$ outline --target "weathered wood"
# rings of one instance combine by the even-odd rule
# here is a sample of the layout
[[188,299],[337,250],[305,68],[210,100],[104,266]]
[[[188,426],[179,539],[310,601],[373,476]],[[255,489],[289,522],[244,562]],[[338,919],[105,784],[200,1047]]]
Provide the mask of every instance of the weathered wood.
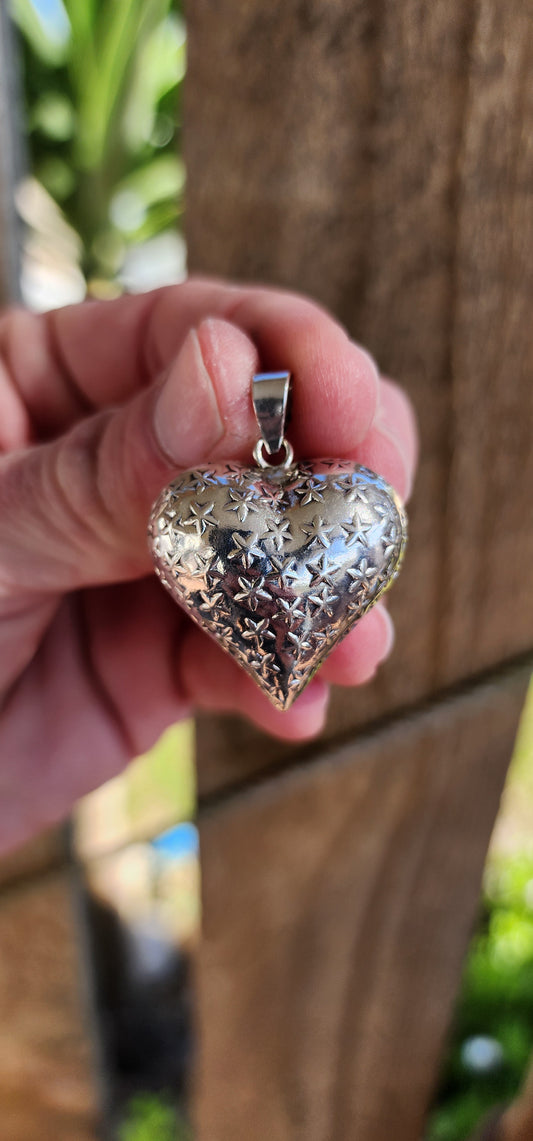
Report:
[[198,967],[202,1051],[198,1109],[199,1141],[352,1141],[419,1141],[477,901],[483,865],[528,678],[525,669],[442,704],[330,754],[312,765],[290,770],[200,816],[203,869],[204,938]]
[[0,864],[0,893],[5,891],[8,886],[10,890],[22,883],[36,878],[46,872],[66,866],[68,859],[68,848],[67,839],[64,829],[51,829],[42,833],[30,842],[8,854],[1,857]]
[[64,872],[35,880],[32,884],[0,894],[0,1098],[3,1136],[10,1141],[74,1141],[96,1141],[97,1127],[93,1079],[79,991],[77,942],[74,937],[69,882]]
[[[359,694],[335,694],[327,735],[330,739],[520,653],[533,644],[533,595],[529,583],[533,551],[531,420],[533,389],[529,381],[533,344],[533,323],[527,318],[533,271],[533,217],[528,203],[533,174],[533,96],[528,78],[532,58],[530,14],[520,0],[429,5],[422,0],[350,3],[345,0],[306,0],[298,4],[252,0],[195,0],[189,6],[189,61],[186,132],[188,176],[187,230],[190,268],[276,282],[305,290],[330,306],[374,353],[384,371],[402,380],[414,399],[421,420],[422,458],[411,514],[411,542],[404,571],[389,601],[397,626],[397,649],[376,683]],[[218,722],[203,728],[204,788],[230,782],[240,772],[279,762],[288,752],[262,741],[246,727]]]

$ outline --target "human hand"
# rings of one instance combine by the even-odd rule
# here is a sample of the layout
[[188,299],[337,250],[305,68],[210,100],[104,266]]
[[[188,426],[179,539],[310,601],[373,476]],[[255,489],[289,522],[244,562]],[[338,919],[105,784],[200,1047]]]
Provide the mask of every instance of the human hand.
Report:
[[374,363],[320,307],[300,297],[274,290],[236,286],[213,280],[192,279],[183,285],[109,302],[91,302],[38,316],[14,309],[0,316],[0,849],[8,849],[66,814],[76,798],[110,778],[137,754],[149,748],[167,726],[199,708],[240,712],[269,732],[295,741],[317,734],[324,723],[329,684],[356,685],[369,679],[392,646],[392,624],[380,603],[353,628],[288,712],[277,712],[252,681],[168,596],[152,573],[145,531],[152,501],[178,470],[229,458],[249,460],[257,434],[251,399],[251,377],[258,368],[290,369],[295,378],[292,441],[297,456],[352,458],[379,472],[407,499],[416,461],[416,433],[410,405],[398,386],[379,378]]

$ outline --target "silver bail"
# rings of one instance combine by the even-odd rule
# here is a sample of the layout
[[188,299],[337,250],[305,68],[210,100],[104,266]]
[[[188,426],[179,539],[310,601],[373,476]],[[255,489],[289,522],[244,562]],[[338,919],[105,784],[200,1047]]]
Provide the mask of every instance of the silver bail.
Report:
[[268,455],[273,455],[280,451],[284,442],[284,435],[291,381],[291,374],[286,372],[255,373],[252,384],[252,397],[255,414],[264,446]]

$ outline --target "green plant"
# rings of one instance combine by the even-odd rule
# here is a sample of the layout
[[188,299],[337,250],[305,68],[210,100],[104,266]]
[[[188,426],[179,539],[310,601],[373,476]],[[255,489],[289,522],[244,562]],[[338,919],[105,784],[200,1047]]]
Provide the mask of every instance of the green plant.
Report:
[[[428,1127],[427,1141],[465,1141],[492,1107],[510,1102],[518,1093],[533,1047],[533,858],[527,854],[492,858],[487,871],[485,891],[479,925],[465,967],[454,1027],[437,1102]],[[483,1041],[493,1050],[493,1064],[475,1065],[468,1061],[468,1043]]]
[[185,27],[171,0],[65,0],[56,4],[59,16],[51,25],[42,20],[36,0],[12,0],[12,13],[21,37],[28,140],[33,174],[60,207],[82,241],[82,269],[91,288],[100,280],[114,280],[129,248],[177,224],[182,208],[184,173],[179,153],[181,88],[185,67]]
[[192,1141],[192,1134],[188,1125],[177,1114],[175,1110],[162,1100],[154,1096],[143,1095],[133,1099],[128,1108],[127,1118],[120,1129],[118,1141]]

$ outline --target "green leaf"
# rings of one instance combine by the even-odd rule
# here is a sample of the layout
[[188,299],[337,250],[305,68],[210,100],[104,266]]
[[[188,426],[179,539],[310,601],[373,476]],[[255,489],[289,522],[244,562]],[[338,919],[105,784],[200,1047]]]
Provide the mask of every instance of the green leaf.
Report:
[[69,50],[69,36],[64,37],[53,35],[50,28],[41,19],[31,0],[11,0],[10,11],[15,22],[34,54],[42,61],[50,67],[57,67],[67,59]]

